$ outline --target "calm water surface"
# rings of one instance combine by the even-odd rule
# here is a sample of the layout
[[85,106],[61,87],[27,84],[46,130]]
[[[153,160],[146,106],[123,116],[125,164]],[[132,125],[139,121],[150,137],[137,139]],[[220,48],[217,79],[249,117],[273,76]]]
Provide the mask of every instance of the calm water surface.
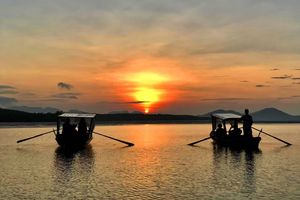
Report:
[[224,148],[215,147],[210,140],[199,143],[194,148],[185,144],[208,137],[211,128],[209,124],[184,125],[135,125],[113,126],[97,126],[95,131],[136,144],[131,148],[121,143],[96,135],[87,149],[68,155],[61,153],[52,133],[19,144],[15,141],[49,131],[56,127],[20,128],[0,128],[0,199],[300,199],[300,124],[261,124],[254,126],[258,128],[263,127],[266,132],[294,144],[286,148],[285,144],[263,134],[259,151],[255,152],[236,151]]

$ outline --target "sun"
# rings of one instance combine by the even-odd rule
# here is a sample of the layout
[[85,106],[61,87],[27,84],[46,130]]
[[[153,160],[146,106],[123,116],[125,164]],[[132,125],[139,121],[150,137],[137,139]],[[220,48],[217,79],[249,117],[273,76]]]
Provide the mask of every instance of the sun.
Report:
[[145,113],[148,114],[149,112],[149,110],[147,109],[145,109]]

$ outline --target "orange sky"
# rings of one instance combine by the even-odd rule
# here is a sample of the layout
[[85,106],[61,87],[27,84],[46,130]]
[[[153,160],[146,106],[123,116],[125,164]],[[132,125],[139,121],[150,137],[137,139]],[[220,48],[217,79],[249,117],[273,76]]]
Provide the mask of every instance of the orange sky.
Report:
[[230,5],[216,0],[211,1],[205,0],[194,4],[176,0],[171,4],[159,1],[143,2],[114,0],[109,2],[88,0],[84,3],[79,1],[61,3],[57,0],[49,2],[17,2],[4,0],[0,6],[0,29],[0,107],[19,106],[52,107],[64,110],[75,109],[92,112],[103,113],[126,110],[154,113],[189,114],[201,114],[217,109],[231,109],[242,112],[246,107],[253,111],[269,107],[275,107],[291,114],[300,114],[299,92],[300,86],[300,58],[299,53],[300,15],[298,2],[294,1],[287,3],[264,1],[254,3],[249,0],[231,1]]

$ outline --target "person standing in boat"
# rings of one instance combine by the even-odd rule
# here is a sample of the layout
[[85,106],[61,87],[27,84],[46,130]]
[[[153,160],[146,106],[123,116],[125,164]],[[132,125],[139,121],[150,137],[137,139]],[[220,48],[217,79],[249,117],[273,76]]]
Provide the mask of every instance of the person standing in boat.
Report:
[[248,138],[252,138],[253,137],[252,132],[252,128],[253,120],[251,115],[249,115],[249,110],[247,109],[245,109],[245,115],[242,116],[239,120],[239,121],[243,121],[243,126],[244,136]]

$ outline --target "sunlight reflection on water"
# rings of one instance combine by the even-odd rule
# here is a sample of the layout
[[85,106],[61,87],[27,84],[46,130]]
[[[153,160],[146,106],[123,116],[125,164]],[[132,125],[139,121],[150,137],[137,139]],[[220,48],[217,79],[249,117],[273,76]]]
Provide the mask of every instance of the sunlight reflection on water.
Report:
[[1,179],[0,186],[0,199],[7,199],[300,199],[300,172],[299,168],[300,160],[300,139],[298,133],[300,125],[274,125],[266,124],[262,125],[265,131],[293,143],[291,147],[286,147],[281,143],[267,136],[263,136],[259,151],[249,152],[242,150],[234,150],[214,145],[209,140],[199,143],[194,148],[185,144],[207,137],[211,126],[203,124],[197,125],[139,125],[117,126],[97,126],[95,131],[136,144],[132,147],[127,147],[123,144],[97,135],[87,148],[72,154],[67,154],[59,149],[52,134],[37,138],[20,144],[16,144],[17,140],[48,131],[50,128],[0,128],[0,135],[0,173]]

